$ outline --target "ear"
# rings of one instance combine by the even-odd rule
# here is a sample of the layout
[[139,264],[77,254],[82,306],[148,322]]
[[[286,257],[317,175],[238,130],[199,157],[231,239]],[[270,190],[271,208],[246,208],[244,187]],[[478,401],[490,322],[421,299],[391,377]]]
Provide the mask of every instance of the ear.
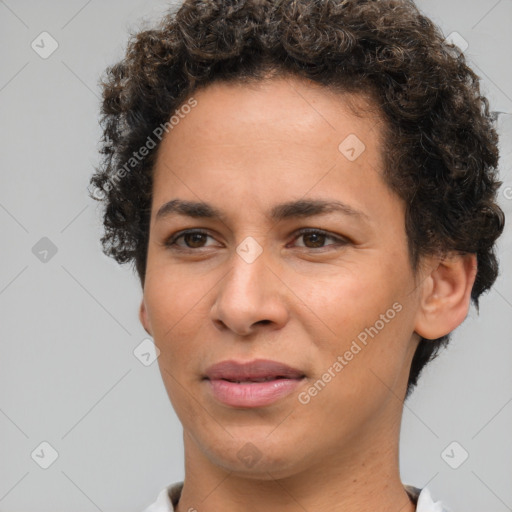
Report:
[[152,336],[152,331],[149,320],[144,299],[143,297],[139,308],[139,319],[146,332],[151,336]]
[[465,254],[451,253],[449,255],[437,260],[434,264],[434,268],[423,282],[419,308],[416,317],[415,332],[426,339],[437,339],[449,333],[462,323],[466,317],[470,306],[471,292],[477,274],[477,259],[475,254]]

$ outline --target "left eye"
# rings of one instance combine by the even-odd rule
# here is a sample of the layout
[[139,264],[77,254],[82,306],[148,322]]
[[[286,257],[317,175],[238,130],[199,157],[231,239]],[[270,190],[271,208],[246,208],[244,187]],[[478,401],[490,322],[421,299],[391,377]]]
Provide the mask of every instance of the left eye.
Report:
[[312,245],[305,245],[301,247],[312,249],[317,248],[321,248],[324,246],[325,240],[330,239],[337,243],[328,245],[343,245],[347,243],[347,241],[341,238],[331,235],[321,230],[315,229],[303,229],[298,232],[295,240],[302,238],[305,240],[309,240]]

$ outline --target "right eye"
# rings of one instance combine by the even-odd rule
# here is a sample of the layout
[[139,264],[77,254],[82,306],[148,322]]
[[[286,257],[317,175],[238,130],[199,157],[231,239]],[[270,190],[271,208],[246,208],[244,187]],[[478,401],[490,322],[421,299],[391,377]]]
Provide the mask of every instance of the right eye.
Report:
[[[207,238],[212,238],[207,232],[200,230],[188,230],[175,233],[168,238],[165,242],[165,246],[171,248],[177,248],[181,250],[189,250],[200,249],[204,247],[203,243],[205,242]],[[184,247],[176,242],[182,238],[186,245]]]

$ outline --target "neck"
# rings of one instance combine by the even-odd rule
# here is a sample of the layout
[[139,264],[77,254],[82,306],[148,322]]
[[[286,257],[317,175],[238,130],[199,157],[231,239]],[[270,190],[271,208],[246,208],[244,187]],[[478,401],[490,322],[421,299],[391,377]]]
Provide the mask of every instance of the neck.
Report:
[[177,512],[197,511],[202,512],[265,512],[272,510],[283,512],[295,512],[307,510],[321,510],[325,512],[360,512],[389,511],[414,512],[415,507],[411,502],[402,484],[399,473],[398,448],[400,421],[399,417],[397,422],[387,422],[387,428],[373,428],[371,432],[362,433],[347,443],[347,447],[328,454],[320,454],[317,461],[310,463],[300,471],[277,477],[270,471],[263,475],[249,477],[220,467],[209,460],[192,437],[185,431],[185,481]]

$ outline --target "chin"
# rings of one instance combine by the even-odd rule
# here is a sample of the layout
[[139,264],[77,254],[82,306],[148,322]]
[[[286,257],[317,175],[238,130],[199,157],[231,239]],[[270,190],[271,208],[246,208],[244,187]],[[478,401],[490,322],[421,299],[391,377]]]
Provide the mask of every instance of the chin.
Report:
[[232,438],[225,439],[221,442],[213,442],[209,441],[207,446],[203,446],[203,452],[211,463],[225,470],[244,478],[263,480],[269,480],[289,477],[299,471],[304,459],[304,454],[297,451],[298,442],[294,442],[289,435],[286,439],[281,437],[269,438],[267,432],[260,431],[260,435],[236,435]]

